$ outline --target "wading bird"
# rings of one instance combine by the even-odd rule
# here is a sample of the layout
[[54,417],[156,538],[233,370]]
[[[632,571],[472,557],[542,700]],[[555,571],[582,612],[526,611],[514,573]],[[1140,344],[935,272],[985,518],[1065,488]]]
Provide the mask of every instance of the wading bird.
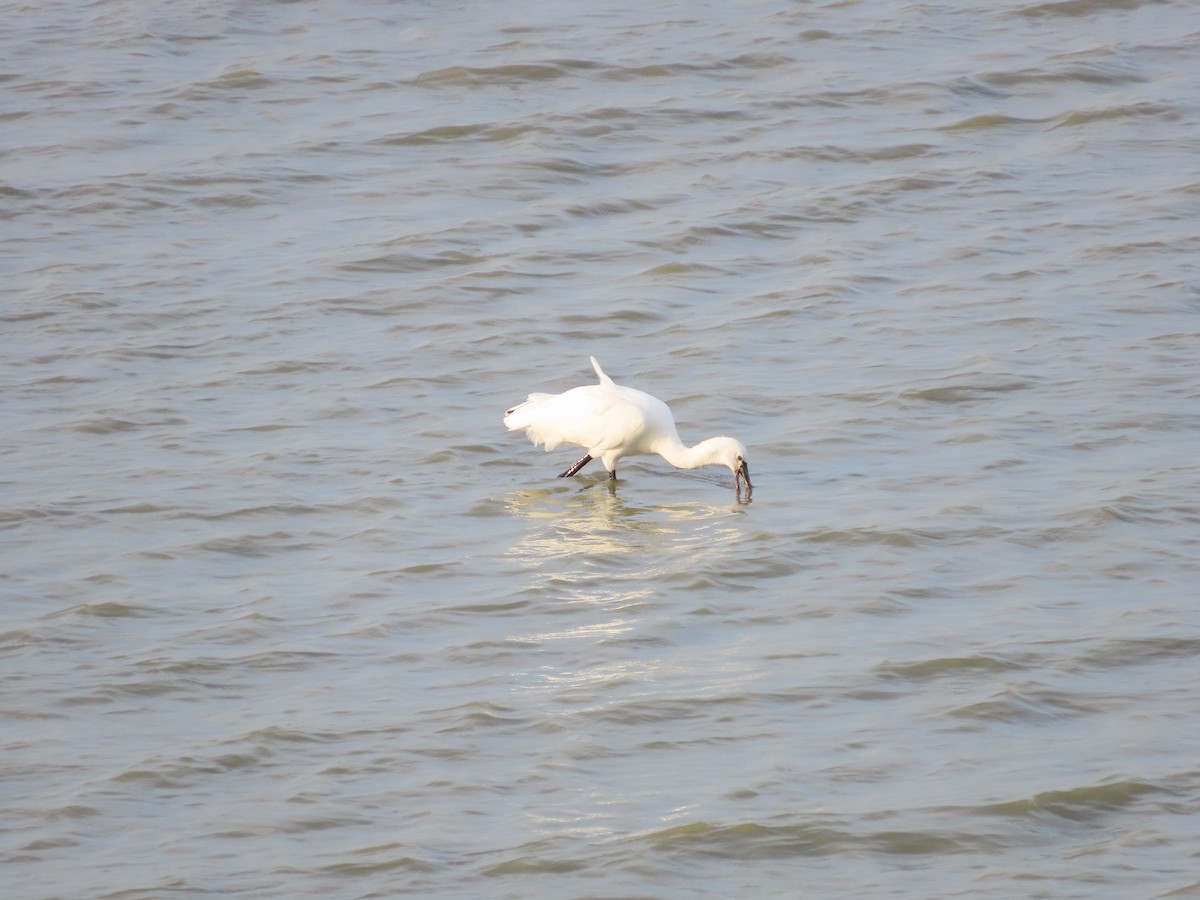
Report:
[[524,430],[534,444],[550,451],[563,443],[586,448],[587,454],[558,477],[572,477],[594,458],[600,458],[611,479],[616,480],[616,463],[625,455],[657,454],[675,467],[691,469],[709,465],[726,465],[733,473],[735,489],[740,490],[743,477],[748,494],[752,489],[745,447],[733,438],[724,436],[709,438],[692,447],[685,446],[680,439],[671,411],[665,403],[642,391],[618,385],[603,372],[594,356],[591,360],[600,384],[577,387],[560,394],[531,393],[526,401],[507,411],[504,422],[509,431]]

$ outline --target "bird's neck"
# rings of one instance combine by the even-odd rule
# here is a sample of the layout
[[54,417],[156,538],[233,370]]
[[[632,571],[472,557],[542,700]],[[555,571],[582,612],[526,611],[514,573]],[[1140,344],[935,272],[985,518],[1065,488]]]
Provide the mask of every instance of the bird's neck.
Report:
[[666,461],[677,468],[692,469],[718,463],[715,450],[711,445],[711,439],[703,441],[691,447],[684,445],[680,439],[675,435],[660,442],[655,451]]

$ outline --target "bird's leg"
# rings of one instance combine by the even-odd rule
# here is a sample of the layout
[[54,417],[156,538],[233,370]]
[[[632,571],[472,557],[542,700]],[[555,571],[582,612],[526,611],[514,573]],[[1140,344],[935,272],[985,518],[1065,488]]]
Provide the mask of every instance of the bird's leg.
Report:
[[615,466],[609,473],[609,480],[616,482],[617,478]]
[[583,457],[558,477],[563,478],[573,476],[579,472],[583,467],[593,460],[590,454]]

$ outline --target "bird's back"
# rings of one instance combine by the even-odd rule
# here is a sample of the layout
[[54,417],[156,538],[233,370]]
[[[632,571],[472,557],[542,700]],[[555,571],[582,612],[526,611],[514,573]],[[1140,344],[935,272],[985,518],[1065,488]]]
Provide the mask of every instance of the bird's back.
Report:
[[593,358],[593,363],[601,380],[601,384],[578,387],[557,395],[534,393],[524,403],[510,410],[504,421],[508,430],[524,430],[533,443],[551,450],[561,444],[571,444],[586,448],[594,456],[614,457],[655,452],[654,444],[666,433],[677,439],[673,418],[668,407],[656,398],[641,391],[616,384],[602,372]]

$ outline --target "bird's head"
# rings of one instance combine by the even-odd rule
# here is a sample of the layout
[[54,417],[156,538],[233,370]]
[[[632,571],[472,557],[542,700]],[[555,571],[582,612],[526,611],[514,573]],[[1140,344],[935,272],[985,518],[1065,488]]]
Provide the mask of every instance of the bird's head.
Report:
[[715,461],[728,467],[734,476],[735,486],[740,489],[741,479],[745,479],[746,489],[752,489],[747,458],[747,452],[745,446],[734,438],[722,436],[710,439],[707,443],[711,445]]

